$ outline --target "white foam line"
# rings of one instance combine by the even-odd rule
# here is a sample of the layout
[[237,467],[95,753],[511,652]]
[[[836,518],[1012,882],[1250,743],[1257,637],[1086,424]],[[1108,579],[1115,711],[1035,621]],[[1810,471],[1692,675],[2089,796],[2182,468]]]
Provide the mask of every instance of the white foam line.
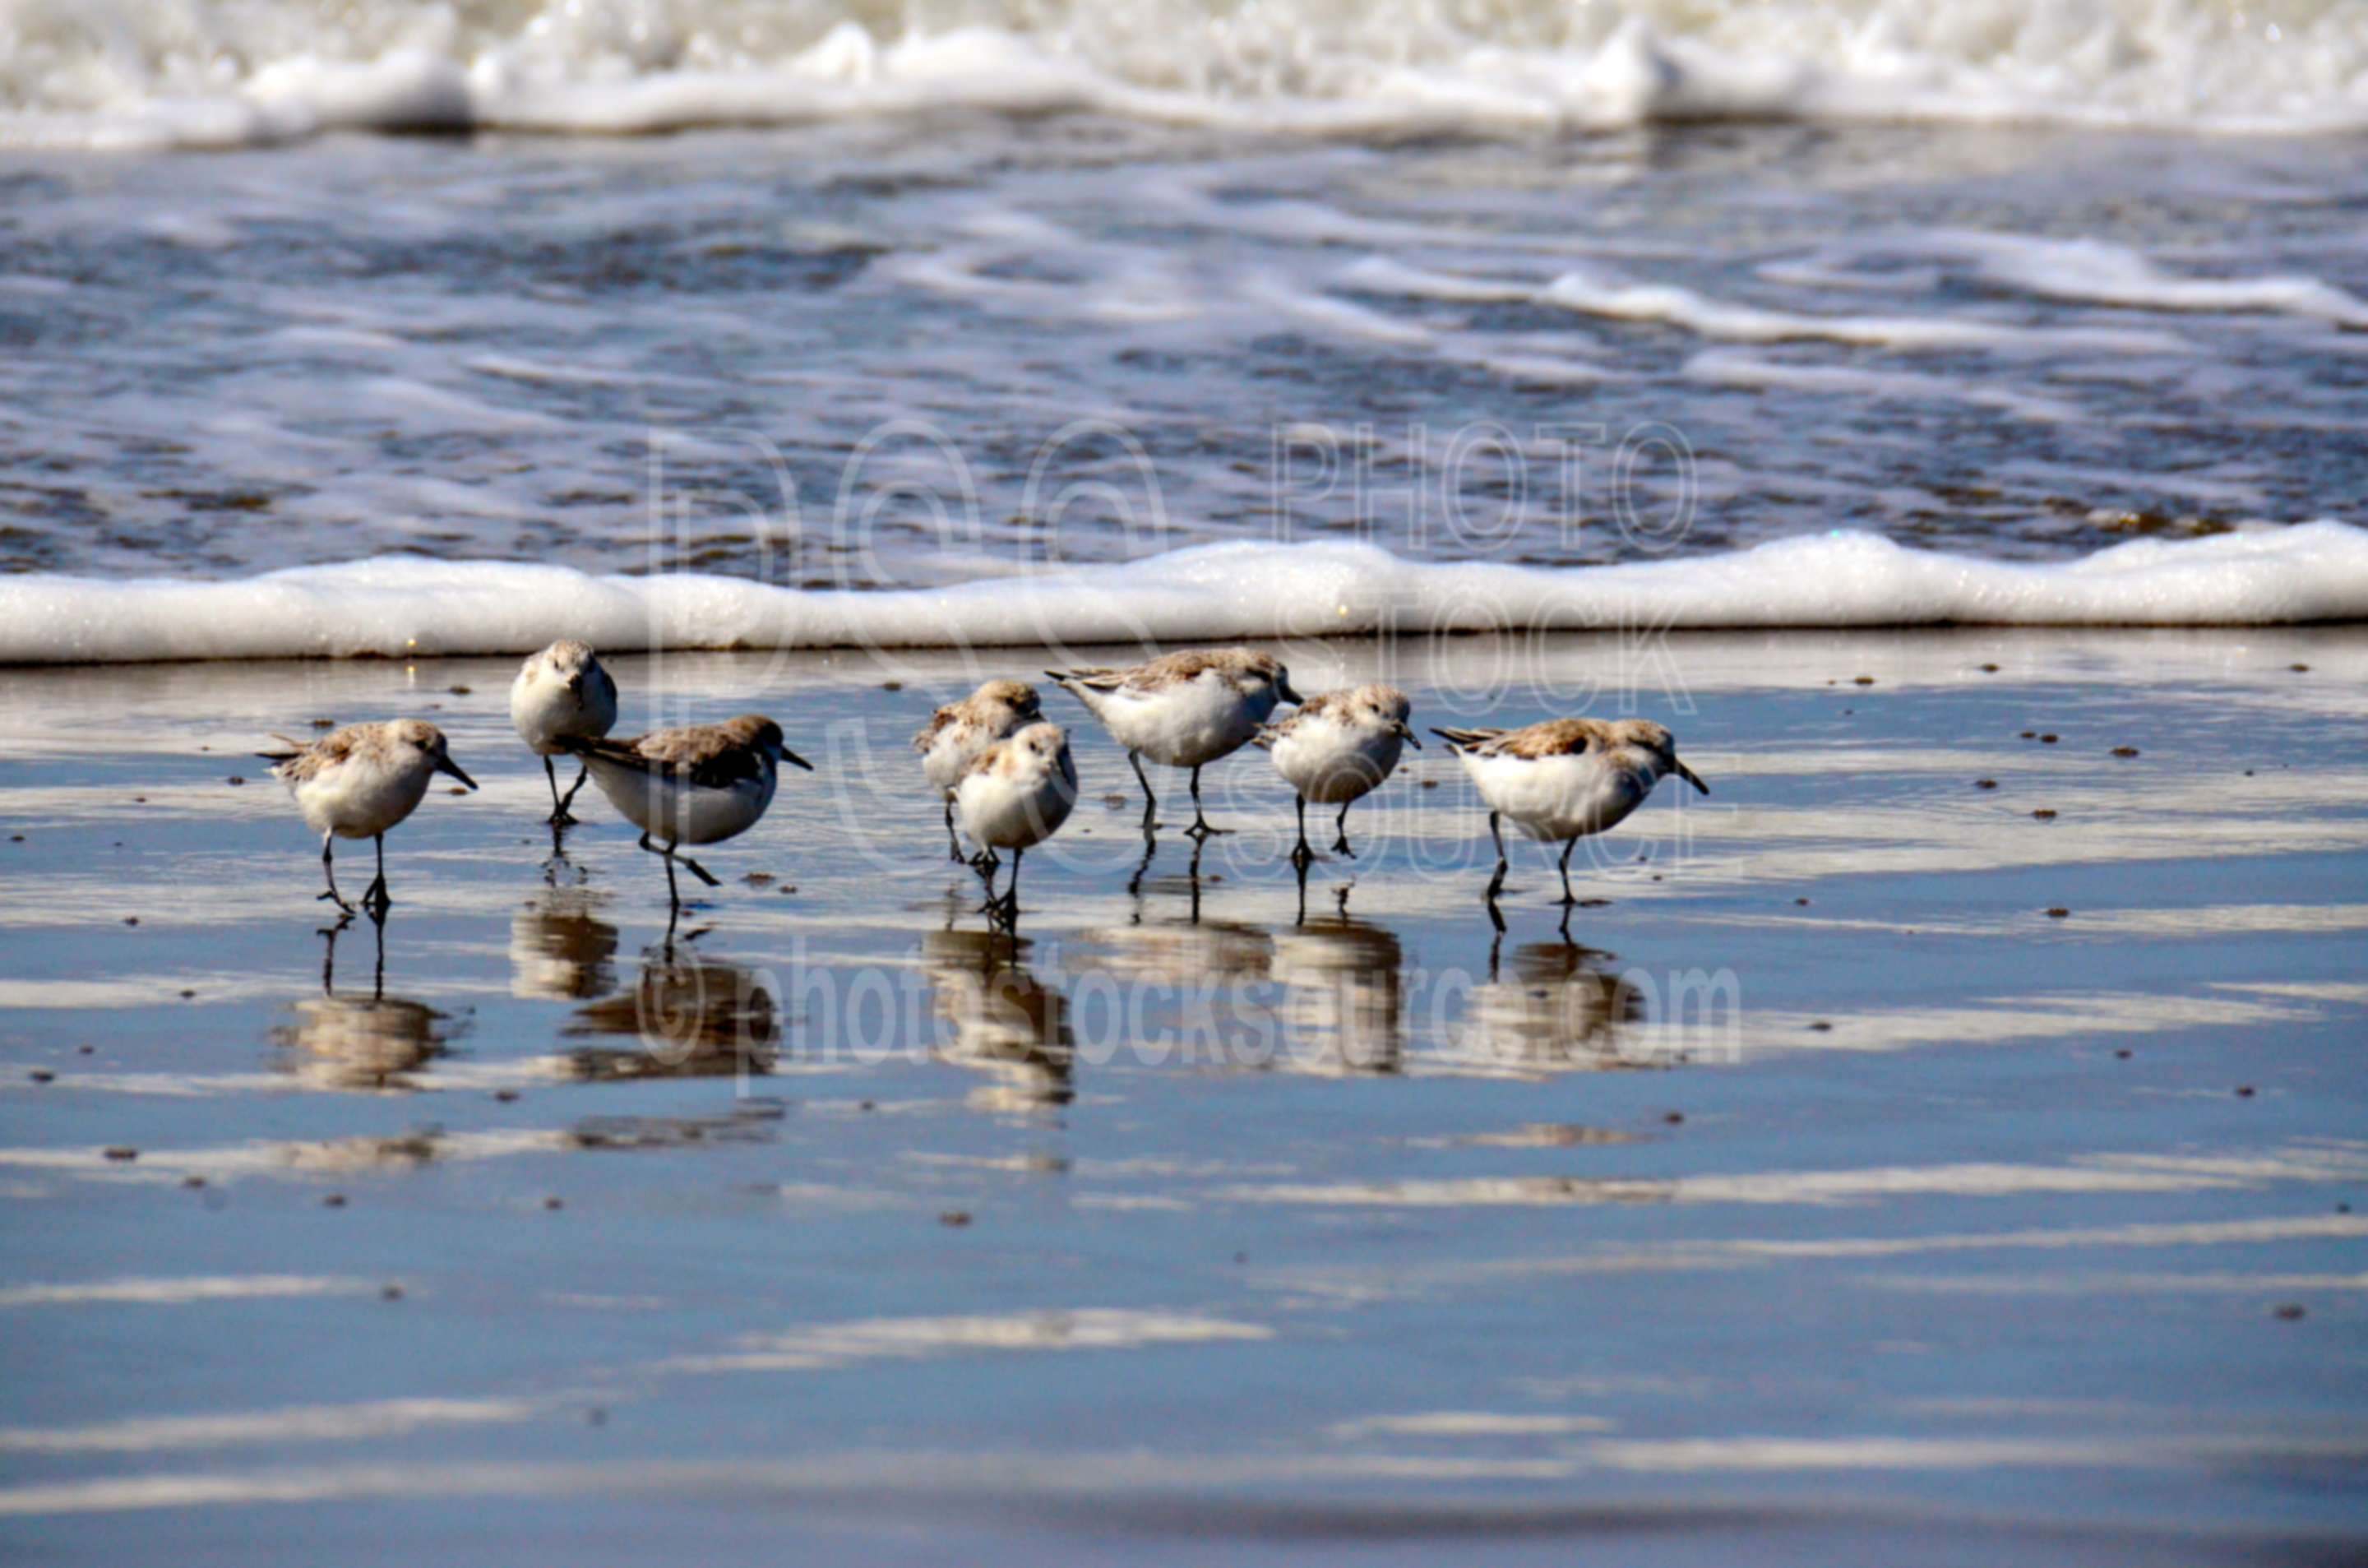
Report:
[[[1672,325],[1710,339],[1758,344],[1819,341],[1906,352],[2021,352],[2051,348],[2154,355],[2184,353],[2191,346],[2174,335],[2149,329],[2032,326],[1960,316],[1820,315],[1749,306],[1713,298],[1681,286],[1634,281],[1588,268],[1575,268],[1542,284],[1517,278],[1439,271],[1374,256],[1341,270],[1338,282],[1360,291],[1455,303],[1530,303],[1603,318]],[[1853,382],[1848,370],[1815,371],[1740,359],[1711,360],[1705,370],[1727,369],[1732,376],[1756,375],[1762,386],[1786,381],[1816,390],[1870,390],[1880,378],[1870,375]],[[1937,378],[1890,377],[1894,394],[1925,383],[1918,394],[1930,396],[1947,384]],[[1961,388],[1959,397],[2008,406],[1999,394]],[[2061,408],[2032,398],[2032,406]]]
[[283,657],[418,656],[527,652],[564,635],[609,650],[1006,646],[1368,634],[1383,626],[1435,631],[1863,627],[1918,625],[2253,625],[2368,619],[2368,529],[2328,520],[2190,540],[2136,540],[2060,564],[1984,560],[1912,550],[1872,533],[1835,530],[1716,556],[1570,568],[1402,560],[1369,544],[1216,543],[1121,564],[1046,571],[940,588],[861,593],[798,590],[721,576],[595,577],[564,567],[387,557],[218,583],[25,574],[0,579],[0,663],[40,664]]

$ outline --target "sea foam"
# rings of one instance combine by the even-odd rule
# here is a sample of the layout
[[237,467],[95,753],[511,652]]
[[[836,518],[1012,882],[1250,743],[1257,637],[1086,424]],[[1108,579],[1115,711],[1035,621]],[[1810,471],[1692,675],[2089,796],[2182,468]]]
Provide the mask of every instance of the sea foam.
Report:
[[1985,625],[2252,625],[2368,620],[2368,528],[2328,520],[2192,539],[2140,539],[2057,564],[2004,562],[1917,551],[1869,533],[1840,530],[1782,540],[1729,554],[1577,567],[1411,561],[1362,543],[1221,543],[1120,564],[1032,572],[940,587],[875,593],[791,588],[717,575],[596,576],[564,567],[390,556],[230,581],[107,581],[56,575],[0,577],[0,663],[28,664],[513,653],[574,636],[611,651],[862,647],[1049,646],[1427,632]]
[[581,134],[648,134],[686,129],[966,110],[1031,115],[1079,112],[1258,132],[1335,136],[1534,135],[1717,119],[2044,123],[2232,131],[2336,132],[2368,126],[2368,7],[2323,0],[1969,0],[1926,6],[1850,0],[1763,0],[1748,6],[1704,6],[1692,0],[1530,1],[1448,8],[1417,0],[1280,0],[1250,7],[1196,0],[979,0],[953,11],[833,3],[765,6],[747,0],[607,0],[598,5],[506,0],[393,0],[326,8],[308,0],[192,0],[142,6],[21,0],[0,7],[0,144],[152,148],[269,145],[337,131],[503,130]]

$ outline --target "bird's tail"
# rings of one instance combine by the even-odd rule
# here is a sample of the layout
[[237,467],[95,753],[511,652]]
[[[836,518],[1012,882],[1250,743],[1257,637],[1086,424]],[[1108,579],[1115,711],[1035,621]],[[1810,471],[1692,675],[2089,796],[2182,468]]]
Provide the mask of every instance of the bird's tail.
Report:
[[303,744],[275,732],[270,734],[271,739],[286,749],[275,752],[260,752],[254,754],[257,758],[278,764],[291,761],[308,748]]
[[1470,749],[1506,733],[1498,729],[1433,728],[1429,732],[1446,741],[1452,748],[1460,751]]
[[1101,699],[1115,689],[1123,678],[1122,672],[1103,668],[1079,668],[1066,671],[1045,671],[1046,676],[1056,684],[1075,696],[1091,711],[1099,715]]

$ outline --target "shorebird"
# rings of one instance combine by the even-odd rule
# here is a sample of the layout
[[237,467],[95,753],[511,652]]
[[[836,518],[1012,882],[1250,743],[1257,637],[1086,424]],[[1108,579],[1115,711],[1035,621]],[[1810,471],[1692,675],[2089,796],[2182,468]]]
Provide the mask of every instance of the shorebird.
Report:
[[1212,833],[1201,810],[1199,778],[1201,767],[1230,754],[1252,739],[1280,702],[1300,702],[1284,665],[1270,656],[1244,648],[1176,652],[1125,669],[1087,668],[1047,672],[1052,679],[1078,698],[1124,748],[1146,796],[1143,827],[1149,835],[1157,805],[1140,761],[1145,756],[1165,766],[1190,769],[1195,821],[1187,833],[1198,839]]
[[334,881],[333,848],[336,838],[372,838],[377,846],[377,874],[361,903],[381,919],[391,905],[383,867],[383,835],[411,815],[425,795],[434,772],[447,773],[472,790],[477,785],[450,757],[445,735],[434,725],[414,718],[346,726],[308,744],[274,734],[287,750],[256,755],[272,763],[271,774],[286,784],[310,827],[323,835],[322,861],[328,887],[320,896],[350,915],[356,907],[339,896]]
[[1608,830],[1626,818],[1645,800],[1660,778],[1674,773],[1706,796],[1710,789],[1676,755],[1673,737],[1662,724],[1644,720],[1601,721],[1576,718],[1547,721],[1515,730],[1434,729],[1462,763],[1487,806],[1497,860],[1486,896],[1492,906],[1501,889],[1508,868],[1499,823],[1507,817],[1533,840],[1564,843],[1559,863],[1565,907],[1577,903],[1567,875],[1571,851],[1578,838]]
[[584,760],[595,784],[618,810],[643,831],[638,846],[665,859],[672,906],[681,904],[674,869],[677,859],[711,888],[721,883],[694,860],[676,853],[678,846],[719,843],[745,832],[763,816],[774,795],[780,761],[812,771],[812,765],[785,747],[781,729],[769,718],[748,713],[718,724],[677,727],[626,740],[561,737],[562,748]]
[[987,871],[987,912],[1008,927],[1015,924],[1019,908],[1017,892],[1020,862],[1026,848],[1048,840],[1068,818],[1078,794],[1078,779],[1064,730],[1053,723],[1038,722],[993,745],[977,758],[956,788],[963,824],[973,839],[987,849],[1007,848],[1012,850],[1012,874],[1007,892],[998,899],[993,892],[993,870]]
[[[957,786],[977,758],[996,743],[1042,719],[1039,695],[1031,686],[1015,679],[993,679],[983,684],[970,696],[937,709],[929,722],[913,736],[913,748],[922,756],[925,775],[942,796],[951,860],[963,861],[955,828],[954,803]],[[982,847],[981,856],[992,857]]]
[[1344,827],[1349,806],[1380,785],[1395,768],[1406,744],[1421,745],[1406,723],[1411,710],[1408,696],[1395,687],[1375,683],[1320,694],[1299,706],[1290,716],[1258,730],[1255,743],[1269,750],[1277,769],[1297,792],[1298,841],[1291,858],[1302,867],[1315,858],[1305,835],[1305,812],[1308,802],[1339,805],[1333,852],[1354,858]]
[[605,738],[618,719],[617,686],[586,642],[564,639],[526,658],[510,689],[510,711],[517,733],[543,761],[554,807],[548,823],[556,827],[575,822],[568,809],[588,773],[580,766],[578,777],[563,799],[557,788],[553,756],[563,753],[562,737],[590,739]]

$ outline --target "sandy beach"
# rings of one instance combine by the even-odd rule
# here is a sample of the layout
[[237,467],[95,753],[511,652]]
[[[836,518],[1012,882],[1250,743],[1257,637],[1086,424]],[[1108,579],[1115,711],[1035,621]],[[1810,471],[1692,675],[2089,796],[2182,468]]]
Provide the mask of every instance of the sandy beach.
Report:
[[[721,881],[666,942],[664,878],[596,796],[554,854],[541,770],[507,727],[508,658],[13,670],[0,691],[0,1539],[16,1562],[319,1561],[385,1539],[628,1563],[778,1545],[918,1562],[957,1532],[985,1559],[1372,1560],[1488,1550],[1500,1559],[1729,1562],[1740,1542],[1830,1561],[2334,1561],[2360,1551],[2363,1118],[2358,1062],[2368,782],[2343,730],[2368,664],[2351,630],[1679,635],[1626,676],[1611,639],[1305,642],[1281,649],[1304,689],[1386,675],[1413,693],[1417,723],[1456,722],[1458,692],[1493,687],[1501,723],[1593,702],[1667,722],[1713,794],[1661,794],[1588,855],[1565,935],[1545,852],[1520,847],[1500,937],[1484,913],[1485,815],[1435,744],[1350,817],[1358,855],[1291,874],[1289,794],[1254,752],[1209,770],[1213,838],[1198,860],[1171,826],[1145,866],[1133,776],[1066,697],[1086,793],[1071,830],[1028,861],[1018,940],[989,934],[905,741],[922,716],[984,673],[1038,671],[1036,653],[620,657],[628,728],[762,710],[810,759],[756,832],[702,855]],[[400,711],[433,718],[483,791],[433,796],[387,842],[393,915],[324,936],[313,843],[253,753],[269,733]]]

